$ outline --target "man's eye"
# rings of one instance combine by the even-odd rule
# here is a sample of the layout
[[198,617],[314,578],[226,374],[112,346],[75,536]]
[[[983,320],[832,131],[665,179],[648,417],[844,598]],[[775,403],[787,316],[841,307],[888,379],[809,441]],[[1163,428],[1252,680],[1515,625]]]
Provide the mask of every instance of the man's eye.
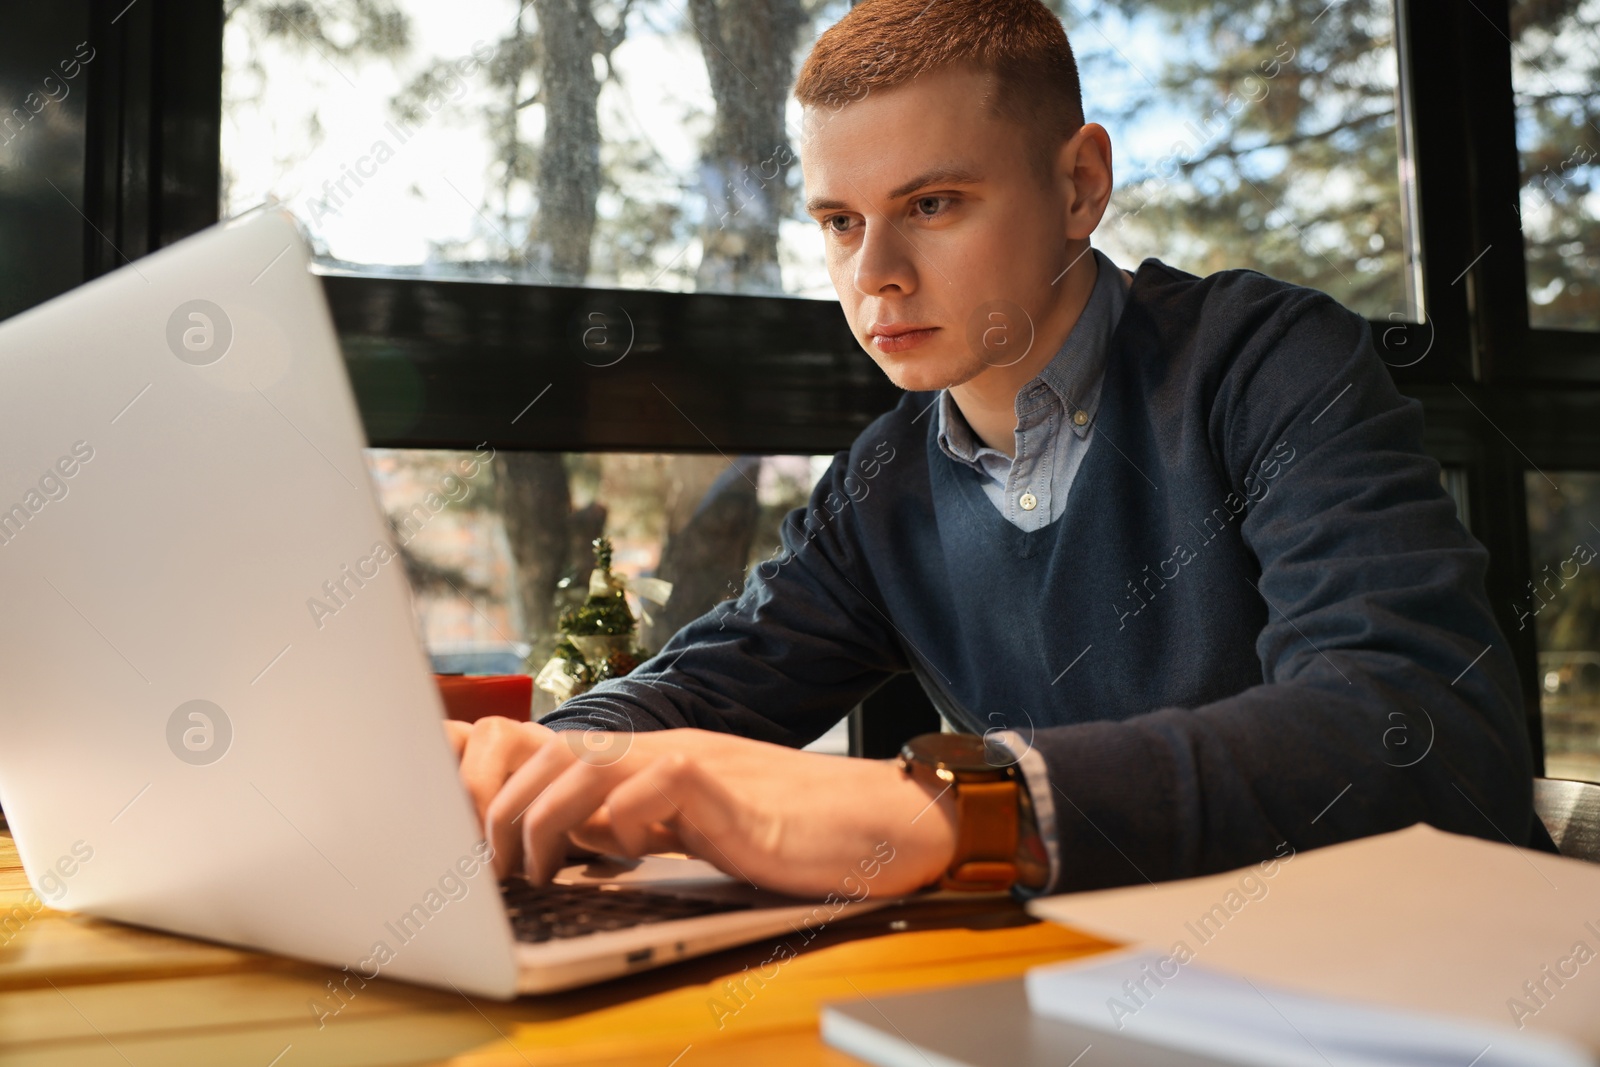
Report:
[[934,196],[920,197],[914,204],[917,210],[926,217],[936,215],[948,202],[950,198]]
[[851,219],[844,215],[835,215],[823,219],[820,224],[824,230],[836,234],[844,234],[849,232]]

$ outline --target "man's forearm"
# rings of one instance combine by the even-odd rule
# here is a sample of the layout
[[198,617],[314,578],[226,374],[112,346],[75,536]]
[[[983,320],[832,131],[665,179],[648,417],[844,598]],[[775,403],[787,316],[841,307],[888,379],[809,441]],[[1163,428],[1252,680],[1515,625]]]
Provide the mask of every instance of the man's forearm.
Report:
[[[1053,812],[1057,870],[1049,891],[1058,892],[1194,876],[1226,870],[1275,856],[1285,843],[1297,851],[1424,822],[1453,832],[1529,843],[1526,753],[1503,743],[1493,721],[1467,699],[1443,695],[1448,679],[1419,701],[1386,698],[1397,692],[1390,678],[1357,695],[1297,684],[1264,685],[1199,709],[1168,708],[1120,722],[1091,723],[1038,730],[1032,746],[1043,762]],[[1398,711],[1416,734],[1409,750],[1391,744]],[[1433,709],[1427,724],[1415,710],[1424,704]],[[1344,670],[1359,678],[1358,669],[1347,661]]]
[[[781,527],[782,553],[754,568],[737,598],[719,603],[675,633],[662,649],[628,676],[607,681],[565,703],[542,721],[556,729],[651,730],[691,726],[800,748],[822,734],[886,678],[908,666],[881,605],[855,536],[854,525],[863,509],[877,506],[880,496],[851,495],[849,487],[862,466],[867,445],[859,440],[851,453],[840,453],[813,490],[809,507],[792,511]],[[832,513],[825,504],[845,500],[829,523],[819,525],[807,516]]]

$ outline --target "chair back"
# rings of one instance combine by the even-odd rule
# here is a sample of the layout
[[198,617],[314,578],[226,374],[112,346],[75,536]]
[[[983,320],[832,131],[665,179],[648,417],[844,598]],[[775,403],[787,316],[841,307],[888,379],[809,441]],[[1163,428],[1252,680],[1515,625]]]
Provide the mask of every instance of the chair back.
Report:
[[1600,864],[1600,784],[1558,779],[1534,778],[1534,807],[1562,855]]

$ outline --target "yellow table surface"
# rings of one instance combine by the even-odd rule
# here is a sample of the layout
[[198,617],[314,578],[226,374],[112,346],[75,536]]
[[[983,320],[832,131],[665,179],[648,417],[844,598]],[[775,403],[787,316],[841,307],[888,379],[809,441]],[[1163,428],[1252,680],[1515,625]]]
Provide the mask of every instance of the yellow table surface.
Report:
[[859,1062],[822,1044],[818,1032],[819,1006],[827,1002],[1014,976],[1037,964],[1102,952],[1111,944],[1053,924],[1034,923],[1010,900],[925,901],[888,908],[833,925],[768,981],[743,977],[745,992],[731,995],[725,983],[764,966],[774,945],[764,942],[576,991],[499,1003],[382,980],[370,983],[320,1026],[311,1005],[336,972],[327,968],[41,908],[27,883],[9,833],[0,832],[0,1065],[25,1064],[43,1067],[135,1067],[181,1065],[264,1067],[447,1064],[464,1067],[639,1064],[666,1067],[718,1065],[845,1065]]

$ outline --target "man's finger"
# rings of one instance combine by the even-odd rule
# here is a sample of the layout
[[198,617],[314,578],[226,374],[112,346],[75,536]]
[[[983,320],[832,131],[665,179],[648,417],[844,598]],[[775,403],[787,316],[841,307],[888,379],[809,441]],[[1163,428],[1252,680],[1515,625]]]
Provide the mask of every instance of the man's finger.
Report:
[[560,867],[566,855],[569,831],[579,827],[602,805],[613,788],[631,774],[637,764],[633,761],[614,764],[592,764],[575,752],[571,763],[540,792],[521,819],[521,838],[524,851],[524,869],[529,880],[539,884],[548,881]]
[[444,724],[446,734],[455,756],[459,762],[462,758],[471,730],[471,725],[465,722],[447,719]]
[[613,832],[609,808],[603,805],[580,825],[567,833],[569,840],[578,848],[605,855],[635,857],[653,853],[672,852],[688,852],[687,847],[673,829],[659,822],[647,827],[642,845],[637,839],[625,845]]
[[748,819],[737,799],[697,763],[684,753],[672,753],[659,759],[615,788],[606,803],[613,833],[629,855],[641,855],[652,846],[657,825],[669,827],[688,850],[742,881],[751,881],[751,874],[744,869],[759,861],[761,848],[771,849],[770,855],[777,856],[775,835],[762,832],[760,822]]
[[485,834],[494,850],[497,877],[504,878],[522,868],[522,823],[544,790],[570,767],[579,762],[569,745],[556,740],[544,745],[509,776],[489,805],[485,817]]
[[461,777],[471,797],[481,826],[486,822],[489,806],[508,778],[554,734],[546,727],[536,724],[519,722],[498,716],[488,716],[472,724],[461,758]]
[[674,794],[681,796],[685,793],[693,766],[683,754],[672,754],[653,761],[638,773],[612,790],[605,807],[609,828],[623,855],[639,857],[650,850],[654,828],[660,826],[672,828],[682,812],[680,800],[674,800]]

